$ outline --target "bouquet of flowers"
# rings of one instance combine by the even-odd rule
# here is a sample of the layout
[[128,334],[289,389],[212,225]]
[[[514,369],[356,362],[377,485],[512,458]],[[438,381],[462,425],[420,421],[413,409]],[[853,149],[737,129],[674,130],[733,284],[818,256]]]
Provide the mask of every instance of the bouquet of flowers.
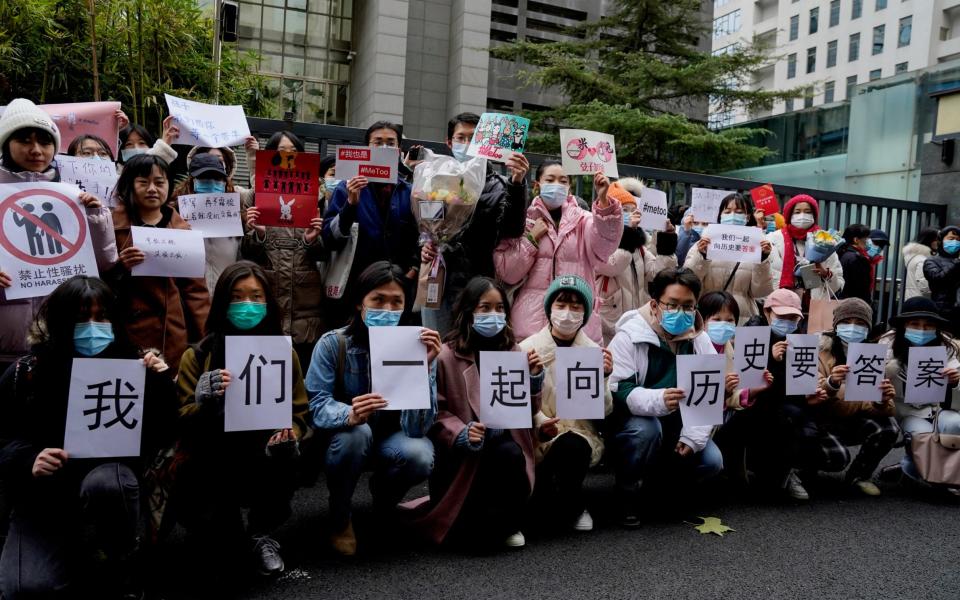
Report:
[[843,239],[839,232],[835,230],[829,230],[821,229],[815,232],[808,233],[805,246],[805,258],[812,263],[822,263],[836,252]]
[[423,161],[415,167],[412,191],[412,209],[419,228],[421,244],[432,243],[438,255],[433,261],[421,265],[419,285],[414,307],[438,308],[443,293],[445,269],[442,256],[448,242],[462,230],[473,214],[483,189],[486,177],[486,158],[476,157],[462,163],[450,156],[439,155],[425,149]]

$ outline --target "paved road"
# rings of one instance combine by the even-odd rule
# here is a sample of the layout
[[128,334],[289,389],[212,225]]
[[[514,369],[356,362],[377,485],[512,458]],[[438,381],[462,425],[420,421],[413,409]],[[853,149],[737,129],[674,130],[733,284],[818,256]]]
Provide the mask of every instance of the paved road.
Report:
[[955,600],[960,599],[960,503],[886,483],[882,498],[868,498],[852,494],[828,477],[809,487],[815,498],[807,504],[773,503],[727,491],[700,511],[705,516],[717,516],[736,530],[722,537],[700,534],[680,520],[653,516],[638,530],[623,530],[613,520],[610,474],[600,474],[588,477],[589,497],[597,527],[592,533],[562,532],[527,536],[528,546],[522,550],[475,556],[412,543],[398,531],[371,530],[370,503],[365,481],[360,484],[357,521],[362,553],[353,560],[340,560],[324,551],[323,524],[327,497],[323,485],[298,492],[294,516],[279,533],[288,568],[280,580],[266,581],[248,575],[240,565],[232,579],[236,592],[198,593],[194,584],[183,578],[185,549],[178,537],[164,553],[165,561],[181,561],[161,567],[166,574],[157,596],[169,600],[221,597],[249,599],[440,598],[562,598],[731,599],[738,598],[839,600],[913,598]]

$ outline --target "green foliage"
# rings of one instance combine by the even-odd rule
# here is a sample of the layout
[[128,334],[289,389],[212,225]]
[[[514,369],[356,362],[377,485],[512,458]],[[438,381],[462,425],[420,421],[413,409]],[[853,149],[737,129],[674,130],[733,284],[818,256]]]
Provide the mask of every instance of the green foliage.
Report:
[[610,133],[616,137],[619,161],[676,169],[714,171],[729,169],[758,161],[769,151],[745,143],[763,130],[744,128],[711,131],[702,123],[689,120],[681,111],[711,104],[717,109],[742,107],[752,110],[769,108],[775,100],[796,97],[801,91],[751,91],[744,85],[771,60],[767,48],[757,41],[716,57],[697,48],[698,41],[712,34],[700,11],[701,0],[615,0],[611,14],[594,23],[585,23],[567,30],[577,41],[539,43],[518,41],[490,49],[493,57],[522,63],[518,77],[526,84],[559,91],[565,101],[552,110],[528,113],[540,133],[532,135],[528,146],[534,150],[556,153],[559,148],[558,128],[584,128]]
[[[97,57],[101,100],[120,100],[130,119],[157,131],[166,112],[164,93],[210,102],[214,99],[216,71],[213,59],[213,22],[194,0],[95,0]],[[0,105],[16,97],[25,97],[44,103],[88,101],[94,99],[92,48],[88,0],[1,0],[0,5]],[[271,114],[278,99],[255,69],[258,58],[254,53],[239,53],[234,44],[223,44],[219,104],[242,104],[250,116]]]

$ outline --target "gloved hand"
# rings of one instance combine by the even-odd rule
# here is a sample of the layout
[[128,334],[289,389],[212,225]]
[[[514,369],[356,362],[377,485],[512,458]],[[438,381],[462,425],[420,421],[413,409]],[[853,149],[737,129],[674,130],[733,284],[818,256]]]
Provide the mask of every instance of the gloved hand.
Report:
[[211,407],[215,409],[222,410],[224,393],[229,381],[229,373],[224,370],[217,369],[203,373],[198,379],[195,391],[195,401],[200,408]]

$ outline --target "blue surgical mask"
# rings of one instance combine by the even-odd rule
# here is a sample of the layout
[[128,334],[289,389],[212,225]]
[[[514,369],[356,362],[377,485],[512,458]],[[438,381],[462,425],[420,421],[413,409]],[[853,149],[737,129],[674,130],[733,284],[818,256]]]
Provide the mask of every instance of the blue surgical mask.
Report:
[[727,225],[745,226],[748,220],[746,215],[737,213],[728,213],[720,215],[720,224]]
[[867,246],[867,252],[868,256],[872,258],[877,256],[881,254],[882,250],[879,246],[875,245],[872,241],[868,241]]
[[661,316],[660,323],[664,330],[672,335],[679,335],[687,331],[694,325],[695,317],[694,313],[687,313],[680,310],[675,312],[662,312]]
[[227,318],[237,328],[243,330],[248,330],[258,326],[267,314],[267,308],[265,303],[260,303],[244,301],[231,302],[227,310]]
[[127,162],[135,156],[142,154],[146,154],[149,150],[145,148],[127,148],[121,150],[121,155],[123,162]]
[[724,345],[735,336],[736,326],[734,323],[722,321],[709,321],[706,328],[708,335],[713,343],[717,345]]
[[465,162],[471,159],[467,152],[469,145],[468,143],[460,143],[454,142],[451,149],[454,157],[460,162]]
[[199,194],[208,193],[225,193],[226,182],[217,180],[207,179],[195,179],[193,182],[193,186],[194,192]]
[[506,327],[506,314],[494,312],[492,313],[475,313],[473,316],[473,327],[476,332],[484,337],[490,338],[499,334]]
[[775,231],[776,231],[776,224],[775,220],[766,220],[766,233],[771,233]]
[[906,328],[904,334],[905,339],[915,346],[923,346],[935,340],[937,336],[937,332],[934,330],[924,330],[912,328]]
[[771,324],[771,330],[779,336],[784,337],[795,332],[798,327],[799,322],[785,319],[774,318]]
[[376,309],[366,308],[364,312],[364,324],[368,327],[395,326],[399,324],[403,311],[395,311],[380,309]]
[[87,357],[92,357],[97,355],[104,351],[115,340],[111,323],[91,322],[76,323],[74,334],[74,346],[76,351],[80,354]]
[[960,240],[945,240],[942,245],[944,254],[953,255],[960,251]]
[[112,162],[112,159],[108,156],[94,155],[95,159],[108,162]]
[[848,344],[853,343],[859,343],[865,340],[869,332],[868,328],[860,325],[852,324],[839,324],[836,328],[836,333],[839,338]]
[[629,227],[632,215],[632,212],[623,212],[623,225]]
[[694,225],[691,229],[699,235],[702,236],[704,230],[704,226],[700,225]]
[[337,188],[340,184],[341,180],[334,177],[327,177],[324,179],[324,183],[326,190],[331,192]]
[[548,209],[555,209],[562,206],[567,197],[569,189],[567,185],[551,183],[547,183],[540,186],[540,197]]

